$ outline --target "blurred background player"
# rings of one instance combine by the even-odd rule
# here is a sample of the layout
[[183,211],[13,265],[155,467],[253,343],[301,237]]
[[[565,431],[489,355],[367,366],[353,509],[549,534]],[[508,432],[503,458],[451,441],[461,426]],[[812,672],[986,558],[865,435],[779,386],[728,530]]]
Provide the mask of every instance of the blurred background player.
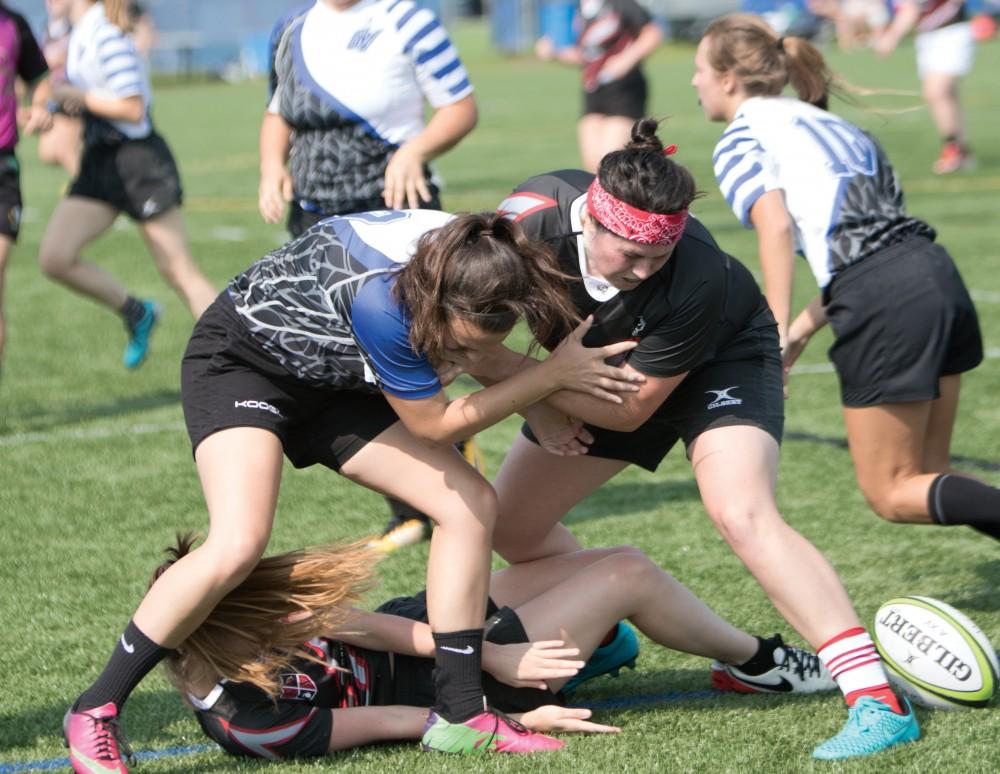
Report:
[[[372,556],[355,546],[313,548],[263,559],[242,584],[225,597],[198,629],[164,662],[172,681],[192,705],[203,731],[231,754],[272,759],[321,755],[379,741],[420,738],[433,697],[433,645],[424,593],[388,600],[372,614],[347,607],[367,588]],[[620,547],[577,552],[514,566],[492,573],[483,653],[484,687],[489,703],[533,731],[618,732],[616,728],[589,723],[590,709],[565,707],[560,689],[592,652],[602,634],[619,618],[628,617],[648,636],[665,647],[717,659],[716,669],[764,683],[773,674],[787,679],[795,693],[834,689],[828,673],[811,676],[795,667],[817,657],[784,645],[777,635],[767,641],[741,632],[718,617],[687,589],[635,548]],[[157,575],[189,551],[193,539],[181,537]],[[479,751],[507,744],[498,737]],[[281,664],[260,657],[270,649]],[[288,655],[304,649],[307,657]]]
[[[569,342],[529,372],[449,402],[442,386],[459,372],[453,360],[487,358],[522,317],[539,338],[548,338],[573,324],[573,313],[550,254],[525,238],[520,229],[493,214],[453,217],[434,210],[363,213],[325,220],[237,275],[196,325],[182,363],[182,396],[185,418],[209,514],[210,530],[206,541],[167,570],[148,591],[101,674],[74,703],[65,719],[65,734],[78,772],[99,753],[124,770],[112,732],[125,702],[142,677],[197,628],[216,604],[257,566],[271,536],[285,456],[298,468],[321,464],[376,492],[407,498],[436,520],[427,571],[428,604],[435,645],[435,703],[426,728],[425,745],[444,752],[461,752],[466,738],[484,739],[505,723],[484,707],[480,663],[497,496],[489,483],[450,446],[457,439],[494,424],[557,389],[583,389],[614,402],[618,391],[635,389],[635,378],[605,364],[604,359],[631,348],[631,342],[598,348],[582,347],[583,323],[569,337]],[[548,741],[530,734],[517,742],[521,752],[547,749]]]
[[[622,359],[622,370],[646,377],[638,392],[623,394],[622,404],[603,406],[585,396],[559,392],[523,412],[527,424],[510,449],[495,480],[501,510],[495,534],[495,549],[511,564],[579,550],[575,537],[560,522],[570,509],[632,463],[653,472],[678,441],[683,441],[705,509],[721,535],[762,587],[779,612],[823,657],[852,707],[846,731],[857,729],[870,703],[888,702],[899,710],[871,638],[862,627],[836,571],[814,545],[784,521],[776,503],[776,481],[783,424],[782,363],[774,317],[749,270],[722,251],[702,224],[687,213],[698,192],[690,172],[670,159],[651,118],[636,122],[629,145],[603,158],[597,177],[574,169],[554,172],[526,180],[500,206],[500,211],[523,224],[527,234],[556,250],[563,271],[583,281],[571,286],[578,313],[595,316],[588,343],[634,340],[638,345]],[[895,731],[858,737],[839,735],[817,747],[816,757],[847,757],[875,752],[902,740]],[[485,384],[520,367],[520,360],[497,357],[487,365]],[[918,736],[915,716],[910,712],[900,717],[907,739]]]
[[[281,18],[273,28],[269,103],[261,125],[259,210],[266,223],[278,223],[289,204],[287,227],[293,238],[324,217],[388,208],[440,208],[439,183],[428,164],[457,143],[475,127],[478,113],[470,80],[445,30],[433,13],[409,0],[318,0]],[[385,552],[429,538],[431,523],[427,516],[400,500],[389,499],[391,519],[375,545]],[[471,462],[481,462],[472,440],[464,451]],[[424,120],[425,103],[433,108],[429,122]]]
[[960,80],[971,70],[975,48],[975,40],[967,3],[963,0],[895,0],[893,19],[874,43],[875,52],[884,57],[891,54],[905,35],[914,29],[918,71],[924,97],[942,142],[939,158],[933,163],[933,171],[938,174],[946,174],[974,166],[975,160],[968,146],[965,119],[960,101],[959,88]]
[[583,169],[594,173],[605,153],[624,147],[629,140],[631,127],[635,120],[647,114],[648,86],[641,66],[643,61],[654,52],[662,40],[662,31],[645,9],[634,0],[581,0],[575,24],[579,30],[575,46],[557,48],[551,38],[541,37],[534,50],[539,58],[582,67],[583,107],[577,130]]
[[[826,109],[833,78],[818,50],[802,38],[779,38],[753,16],[725,17],[709,26],[696,59],[695,84],[707,118],[729,123],[715,151],[714,164],[721,191],[743,225],[756,229],[766,295],[777,321],[787,373],[815,333],[829,320],[836,338],[829,354],[838,374],[848,440],[859,486],[873,510],[885,520],[907,523],[965,524],[1000,540],[1000,490],[951,469],[950,446],[958,406],[962,373],[977,367],[984,355],[976,310],[950,255],[934,241],[934,229],[906,213],[898,178],[879,143],[870,135]],[[792,281],[796,249],[806,257],[822,293],[796,317],[791,319]],[[789,82],[799,99],[780,96]]]
[[[22,201],[20,179],[20,164],[14,152],[19,138],[18,124],[21,123],[26,134],[46,130],[52,123],[46,105],[50,87],[46,75],[48,70],[45,58],[24,17],[8,8],[0,1],[0,102],[0,373],[2,373],[3,356],[6,340],[6,324],[3,309],[4,280],[8,258],[19,234],[22,210]],[[31,104],[19,111],[18,106],[17,85],[18,79],[32,89]]]
[[67,63],[67,82],[53,89],[53,100],[63,112],[84,117],[83,153],[79,174],[51,216],[40,249],[40,267],[48,277],[122,315],[128,335],[122,363],[130,370],[140,366],[148,354],[150,337],[161,313],[156,303],[133,296],[102,268],[81,258],[81,251],[110,227],[122,211],[135,221],[161,275],[182,299],[196,320],[214,299],[217,293],[195,264],[189,250],[180,206],[182,194],[178,170],[168,145],[154,129],[150,114],[152,97],[149,79],[143,62],[127,33],[129,18],[122,0],[72,0],[69,12],[73,27]]
[[[79,116],[71,116],[61,112],[54,112],[51,127],[39,135],[38,146],[39,159],[44,163],[63,167],[71,179],[78,175],[82,144],[82,122]],[[66,83],[66,67],[71,29],[68,11],[73,0],[45,0],[46,16],[44,33],[42,39],[42,47],[50,72],[50,83],[55,86]]]

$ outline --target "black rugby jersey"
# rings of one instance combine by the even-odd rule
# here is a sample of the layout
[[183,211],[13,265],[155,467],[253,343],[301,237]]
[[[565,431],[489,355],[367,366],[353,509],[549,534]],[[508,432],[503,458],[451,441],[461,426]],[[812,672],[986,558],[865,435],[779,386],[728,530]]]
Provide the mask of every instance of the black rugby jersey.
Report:
[[[759,353],[756,330],[776,325],[758,285],[746,267],[720,249],[707,229],[694,218],[689,218],[685,233],[662,269],[631,291],[620,291],[587,274],[580,217],[593,174],[577,170],[562,170],[533,177],[516,188],[497,209],[522,225],[529,237],[545,242],[556,252],[561,270],[581,280],[570,285],[573,299],[580,316],[594,314],[594,323],[585,342],[593,347],[635,338],[640,344],[628,354],[628,364],[648,376],[666,377],[692,371],[711,361],[741,359]],[[558,342],[542,342],[550,348]]]

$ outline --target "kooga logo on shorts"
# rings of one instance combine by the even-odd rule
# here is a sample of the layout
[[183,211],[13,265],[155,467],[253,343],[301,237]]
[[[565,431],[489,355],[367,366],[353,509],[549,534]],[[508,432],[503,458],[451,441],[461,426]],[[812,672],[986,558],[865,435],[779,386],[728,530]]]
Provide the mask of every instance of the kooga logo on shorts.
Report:
[[241,401],[234,401],[234,408],[245,408],[265,410],[272,413],[277,416],[281,417],[283,416],[277,408],[267,402],[255,400],[245,400]]

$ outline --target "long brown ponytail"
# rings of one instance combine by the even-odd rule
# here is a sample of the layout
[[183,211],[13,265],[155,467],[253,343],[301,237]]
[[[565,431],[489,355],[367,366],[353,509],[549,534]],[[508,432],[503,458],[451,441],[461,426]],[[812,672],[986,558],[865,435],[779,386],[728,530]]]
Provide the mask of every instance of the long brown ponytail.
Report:
[[737,13],[718,18],[707,27],[703,37],[708,40],[708,60],[714,70],[733,73],[747,96],[778,96],[789,83],[802,100],[826,110],[835,79],[820,51],[807,40],[797,37],[780,37],[760,18],[751,14]]
[[131,23],[128,6],[128,0],[103,0],[105,15],[108,20],[124,32],[129,32],[131,28]]
[[[262,559],[246,579],[220,601],[203,623],[176,648],[164,663],[170,678],[181,691],[189,691],[193,685],[222,678],[252,684],[273,695],[279,691],[279,675],[297,657],[310,657],[301,645],[313,638],[327,633],[346,618],[348,609],[372,584],[371,572],[378,557],[361,542],[307,548]],[[156,569],[153,582],[175,562],[190,552],[197,537],[189,533],[177,535],[176,545],[165,549],[170,558]]]
[[462,214],[442,227],[426,234],[419,241],[413,258],[399,273],[395,293],[411,315],[410,342],[414,349],[425,354],[435,364],[442,362],[450,322],[455,319],[469,320],[485,331],[495,333],[510,331],[519,319],[525,319],[537,340],[546,343],[559,340],[569,333],[577,317],[566,286],[567,277],[558,268],[555,257],[548,248],[527,238],[518,224],[496,213]]

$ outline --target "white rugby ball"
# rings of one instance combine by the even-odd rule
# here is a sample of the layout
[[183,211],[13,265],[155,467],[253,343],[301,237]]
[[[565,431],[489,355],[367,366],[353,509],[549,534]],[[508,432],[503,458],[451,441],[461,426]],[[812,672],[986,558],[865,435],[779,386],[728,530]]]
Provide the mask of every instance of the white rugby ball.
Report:
[[875,616],[873,638],[893,687],[916,703],[930,708],[953,709],[987,706],[997,691],[999,667],[996,652],[985,635],[966,615],[945,603],[928,597],[908,596],[890,600],[880,607]]

